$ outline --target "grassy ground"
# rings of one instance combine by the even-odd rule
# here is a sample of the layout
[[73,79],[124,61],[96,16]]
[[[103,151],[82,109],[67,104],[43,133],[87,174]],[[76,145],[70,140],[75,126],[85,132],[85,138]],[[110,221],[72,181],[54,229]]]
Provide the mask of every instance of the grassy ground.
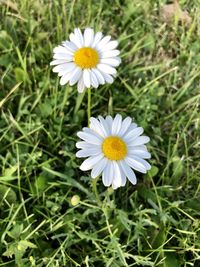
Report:
[[[180,25],[176,21],[168,25],[160,19],[159,9],[163,2],[153,1],[128,0],[98,1],[87,0],[67,1],[24,0],[10,1],[0,1],[0,143],[0,163],[1,167],[0,188],[0,266],[45,266],[84,266],[88,267],[148,266],[171,267],[200,266],[200,221],[199,151],[200,118],[198,113],[200,81],[200,30],[199,26],[200,4],[198,0],[191,1],[181,0],[181,7],[188,10],[192,17],[192,23],[188,25]],[[149,149],[152,154],[151,164],[154,168],[146,175],[137,174],[139,183],[135,187],[130,184],[114,192],[110,189],[106,190],[100,180],[96,183],[100,200],[96,196],[89,173],[83,173],[78,168],[81,161],[75,158],[76,131],[87,125],[87,94],[82,99],[78,95],[76,87],[60,86],[57,76],[52,71],[49,63],[52,59],[52,49],[62,41],[68,38],[68,33],[77,26],[84,29],[87,25],[119,39],[122,60],[116,80],[112,85],[106,85],[92,91],[92,101],[91,112],[93,116],[121,113],[124,117],[130,115],[145,129],[145,133],[151,138]],[[80,202],[75,207],[71,204],[80,197]]]

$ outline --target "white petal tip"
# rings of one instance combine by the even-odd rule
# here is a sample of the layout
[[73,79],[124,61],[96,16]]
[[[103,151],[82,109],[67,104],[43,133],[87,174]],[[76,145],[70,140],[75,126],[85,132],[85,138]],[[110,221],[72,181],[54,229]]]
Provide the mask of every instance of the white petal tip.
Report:
[[80,168],[80,170],[85,171],[89,170],[85,167],[87,166],[82,165],[78,168]]
[[78,152],[80,152],[79,150],[76,154],[77,159],[78,158],[81,158],[79,154],[81,154]]
[[84,92],[79,90],[78,89],[78,93],[81,94]]
[[120,187],[115,187],[114,185],[112,186],[113,190],[119,189],[118,188]]
[[80,130],[78,133],[77,131],[77,135],[80,139],[81,137],[80,136],[82,132]]
[[132,185],[136,185],[137,183],[137,179],[134,181],[132,181],[128,179]]
[[148,136],[147,139],[147,143],[150,142],[150,138]]
[[64,82],[60,81],[60,85],[62,86],[68,83],[66,82]]
[[103,185],[106,187],[110,187],[110,184],[108,184],[103,181]]

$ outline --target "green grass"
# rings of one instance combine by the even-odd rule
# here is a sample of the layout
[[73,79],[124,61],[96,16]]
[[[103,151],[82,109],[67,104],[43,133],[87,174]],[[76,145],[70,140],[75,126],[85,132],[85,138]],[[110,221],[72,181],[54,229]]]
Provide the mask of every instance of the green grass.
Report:
[[[173,22],[168,26],[159,18],[159,8],[163,5],[162,1],[119,0],[107,1],[82,0],[72,1],[6,0],[0,2],[0,161],[1,168],[0,185],[0,266],[35,266],[39,267],[74,266],[98,267],[139,266],[177,267],[200,266],[200,178],[199,160],[200,126],[199,105],[200,93],[200,30],[199,25],[200,1],[180,0],[183,9],[187,9],[192,17],[192,24],[186,26]],[[77,137],[75,133],[87,124],[87,94],[78,96],[76,87],[60,86],[57,76],[53,73],[49,64],[52,59],[52,49],[62,41],[68,38],[68,33],[78,26],[83,29],[88,25],[119,40],[122,60],[115,83],[91,90],[91,116],[121,113],[124,117],[130,116],[145,129],[145,133],[151,138],[149,149],[152,154],[152,170],[146,175],[137,174],[139,183],[135,186],[129,184],[115,191],[105,188],[100,180],[93,184],[89,173],[79,171],[80,160],[75,158]],[[72,206],[76,194],[80,199],[78,205]]]

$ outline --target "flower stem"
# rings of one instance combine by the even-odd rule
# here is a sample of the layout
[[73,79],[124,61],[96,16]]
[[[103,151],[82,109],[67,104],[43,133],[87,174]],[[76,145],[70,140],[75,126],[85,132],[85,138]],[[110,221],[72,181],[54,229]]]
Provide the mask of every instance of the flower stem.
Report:
[[88,127],[89,125],[90,118],[91,116],[91,88],[88,88],[88,104],[87,109],[88,123]]
[[97,182],[99,178],[98,176],[97,178],[92,180],[92,183],[93,191],[96,197],[97,202],[99,206],[102,206],[101,200],[98,193],[97,188]]

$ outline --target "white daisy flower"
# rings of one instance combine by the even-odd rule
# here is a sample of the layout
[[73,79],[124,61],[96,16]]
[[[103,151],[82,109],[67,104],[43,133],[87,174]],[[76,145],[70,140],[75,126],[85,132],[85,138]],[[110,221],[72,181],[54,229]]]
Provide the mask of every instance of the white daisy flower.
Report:
[[126,185],[126,177],[134,186],[137,181],[135,173],[132,169],[145,174],[151,167],[149,163],[145,159],[151,158],[150,154],[147,150],[145,144],[149,142],[149,137],[142,135],[143,131],[143,127],[138,127],[137,124],[133,123],[131,118],[129,117],[123,120],[121,115],[117,114],[114,119],[110,116],[108,116],[104,119],[101,115],[98,119],[91,117],[90,120],[90,128],[86,127],[81,131],[77,133],[78,137],[84,140],[76,143],[77,148],[81,149],[76,154],[77,157],[89,157],[81,164],[80,169],[84,171],[92,170],[91,175],[92,179],[102,174],[103,184],[108,187],[112,185],[113,189]]
[[86,87],[87,88],[93,87],[96,88],[101,84],[112,83],[116,74],[116,67],[121,63],[121,59],[117,57],[121,52],[115,48],[119,45],[117,41],[111,41],[111,36],[105,36],[104,38],[101,32],[94,33],[94,30],[90,28],[86,28],[83,35],[79,28],[76,28],[69,36],[70,41],[66,41],[62,42],[62,45],[58,46],[53,50],[54,54],[54,59],[49,65],[57,65],[53,68],[53,72],[56,72],[61,77],[60,82],[61,85],[64,85],[69,82],[70,86],[78,83],[78,92],[82,93]]

